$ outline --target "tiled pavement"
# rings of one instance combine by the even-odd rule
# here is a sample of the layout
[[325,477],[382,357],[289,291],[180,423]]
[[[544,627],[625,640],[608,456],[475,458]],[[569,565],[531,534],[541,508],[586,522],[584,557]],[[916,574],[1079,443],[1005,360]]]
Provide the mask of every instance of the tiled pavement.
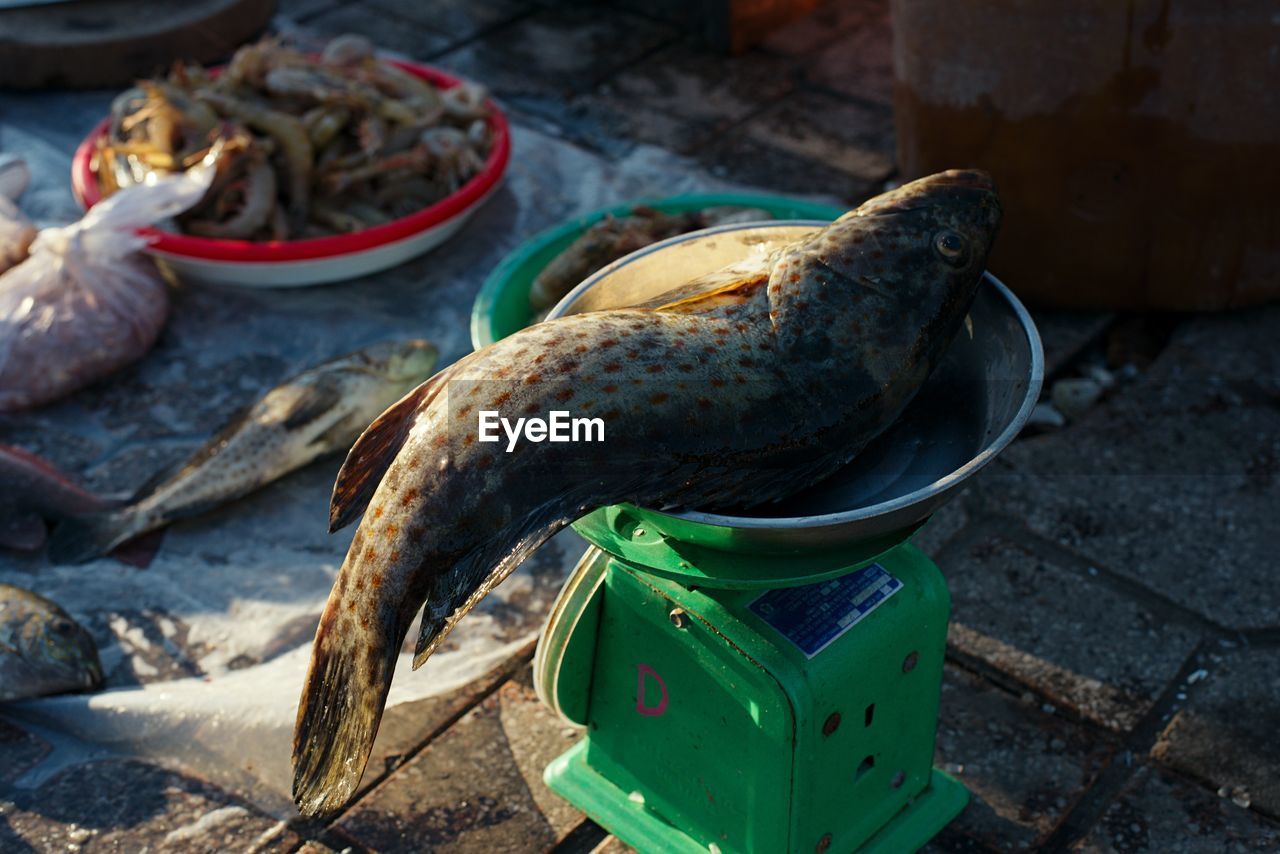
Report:
[[[1269,851],[1280,847],[1280,594],[1275,583],[1280,489],[1280,309],[1178,319],[1039,312],[1051,380],[1079,374],[1090,360],[1140,369],[1067,427],[1025,436],[926,529],[920,540],[949,578],[954,610],[937,745],[937,763],[966,783],[973,797],[968,809],[929,846],[932,851]],[[719,58],[687,42],[673,25],[626,10],[646,4],[583,5],[515,0],[449,0],[445,2],[282,0],[281,14],[302,30],[322,35],[355,29],[385,46],[488,82],[515,118],[613,158],[644,141],[696,158],[719,176],[784,192],[825,192],[853,203],[894,177],[887,10],[880,0],[832,3],[738,59]],[[35,735],[0,725],[0,850],[515,850],[622,850],[620,845],[543,787],[540,769],[577,738],[533,698],[525,650],[497,672],[456,695],[395,708],[388,714],[360,799],[328,826],[278,822],[232,792],[140,761],[109,758],[20,790],[11,784],[51,748]]]

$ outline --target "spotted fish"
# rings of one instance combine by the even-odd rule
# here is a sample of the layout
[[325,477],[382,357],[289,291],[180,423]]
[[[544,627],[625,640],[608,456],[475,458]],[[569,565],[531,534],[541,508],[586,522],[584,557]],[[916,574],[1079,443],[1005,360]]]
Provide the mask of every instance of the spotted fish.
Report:
[[119,545],[177,520],[194,516],[246,495],[328,453],[348,450],[368,420],[426,377],[435,366],[436,349],[425,340],[382,342],[311,368],[276,387],[225,426],[188,460],[153,479],[127,507],[67,518],[54,529],[48,554],[55,563],[80,563],[107,553]]
[[[328,815],[343,806],[358,785],[377,730],[399,650],[416,612],[424,611],[413,666],[420,666],[465,614],[544,540],[596,507],[625,501],[658,508],[741,508],[783,498],[835,471],[894,420],[928,376],[961,325],[975,294],[1000,217],[1000,205],[989,177],[975,171],[952,171],[921,179],[868,202],[822,230],[755,265],[731,268],[634,307],[575,315],[538,324],[472,354],[433,377],[378,418],[355,444],[338,476],[331,505],[331,529],[364,514],[322,615],[298,712],[293,748],[295,801],[305,815]],[[482,442],[480,411],[544,419],[557,410],[603,419],[603,443]]]

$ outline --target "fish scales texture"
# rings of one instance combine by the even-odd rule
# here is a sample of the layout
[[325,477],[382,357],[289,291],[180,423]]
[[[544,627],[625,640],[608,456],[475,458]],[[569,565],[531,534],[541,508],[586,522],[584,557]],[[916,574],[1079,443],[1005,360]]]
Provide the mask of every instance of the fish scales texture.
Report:
[[[913,182],[849,213],[830,227],[751,268],[705,278],[636,307],[570,316],[525,329],[450,366],[379,418],[355,445],[336,483],[332,519],[339,526],[367,507],[320,621],[294,734],[294,797],[304,815],[330,814],[346,803],[363,773],[406,631],[420,607],[424,616],[414,664],[419,666],[464,614],[546,538],[593,508],[619,502],[702,509],[744,508],[788,496],[836,470],[895,419],[931,372],[961,325],[977,289],[1000,216],[998,198],[984,173],[958,170]],[[555,409],[604,420],[606,437],[600,443],[493,443],[479,441],[479,411],[495,410],[507,418],[546,416]]]

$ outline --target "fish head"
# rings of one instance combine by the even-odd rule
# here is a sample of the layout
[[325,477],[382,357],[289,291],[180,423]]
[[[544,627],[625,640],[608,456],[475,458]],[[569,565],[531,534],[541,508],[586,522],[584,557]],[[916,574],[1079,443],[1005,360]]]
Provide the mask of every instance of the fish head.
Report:
[[967,311],[978,286],[1001,219],[1001,206],[991,176],[977,170],[950,170],[913,181],[870,200],[811,237],[785,251],[771,274],[769,293],[771,315],[781,338],[807,357],[823,358],[842,350],[863,361],[868,354],[903,356],[903,348],[917,340],[922,332],[943,325],[953,329]]
[[436,349],[430,342],[421,339],[381,341],[350,356],[360,370],[376,375],[392,383],[413,387],[432,376],[438,353]]
[[40,598],[30,609],[16,636],[18,652],[26,665],[32,693],[44,694],[71,691],[86,691],[95,689],[101,685],[104,677],[95,642],[90,633],[53,602]]

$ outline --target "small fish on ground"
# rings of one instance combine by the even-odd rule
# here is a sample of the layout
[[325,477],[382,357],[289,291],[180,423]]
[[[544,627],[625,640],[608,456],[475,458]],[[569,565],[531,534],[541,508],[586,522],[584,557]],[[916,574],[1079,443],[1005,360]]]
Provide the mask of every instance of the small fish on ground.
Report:
[[54,602],[28,590],[0,583],[0,702],[30,698],[59,693],[91,691],[99,688],[104,680],[96,646],[90,634]]
[[[899,417],[960,330],[979,287],[1000,217],[1000,203],[988,175],[955,170],[919,180],[869,201],[827,227],[757,263],[744,262],[679,287],[638,306],[566,316],[529,327],[464,358],[433,377],[378,418],[353,447],[339,474],[331,505],[331,530],[364,514],[320,620],[294,733],[294,800],[304,815],[328,815],[340,810],[356,789],[372,747],[403,640],[418,610],[424,612],[413,666],[425,661],[466,613],[550,536],[593,509],[626,501],[651,508],[737,509],[782,499],[833,473]],[[601,417],[607,440],[590,443],[526,442],[510,449],[478,439],[480,411],[545,418],[556,409]]]
[[74,516],[55,526],[48,553],[54,563],[81,563],[107,553],[121,544],[180,519],[199,515],[248,494],[328,453],[347,450],[371,419],[427,377],[435,366],[436,349],[424,340],[383,342],[312,368],[279,385],[225,426],[188,460],[144,486],[127,506],[106,512]]

